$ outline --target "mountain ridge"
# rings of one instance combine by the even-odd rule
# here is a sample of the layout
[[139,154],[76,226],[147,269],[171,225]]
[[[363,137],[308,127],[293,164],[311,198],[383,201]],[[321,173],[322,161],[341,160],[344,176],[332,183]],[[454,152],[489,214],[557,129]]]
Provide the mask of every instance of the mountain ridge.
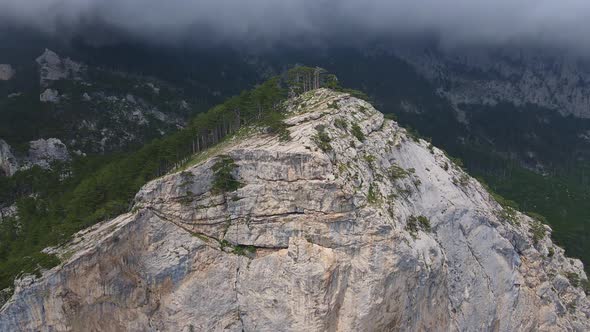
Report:
[[[589,328],[590,304],[579,284],[587,280],[580,261],[563,257],[563,249],[553,245],[548,236],[549,228],[520,213],[497,203],[484,187],[464,173],[442,151],[417,138],[391,120],[387,120],[368,103],[345,94],[319,88],[288,101],[286,123],[290,138],[281,139],[257,127],[225,141],[189,162],[185,168],[146,184],[135,197],[133,211],[78,233],[69,245],[55,250],[65,262],[36,279],[28,276],[20,281],[14,296],[0,311],[0,328],[32,330],[47,326],[59,330],[90,328],[113,330],[201,329],[210,330],[379,330],[405,328],[436,330],[494,329],[504,331],[519,329],[564,330]],[[106,312],[112,319],[101,319]]]

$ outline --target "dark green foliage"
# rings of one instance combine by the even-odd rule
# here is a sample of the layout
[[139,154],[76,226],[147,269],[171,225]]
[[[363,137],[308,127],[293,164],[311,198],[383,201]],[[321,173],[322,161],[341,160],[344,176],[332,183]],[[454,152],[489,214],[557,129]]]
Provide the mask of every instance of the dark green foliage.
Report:
[[508,206],[504,206],[500,212],[499,211],[498,217],[502,220],[514,225],[519,224],[519,222],[517,216],[517,211],[513,208]]
[[542,239],[546,236],[546,230],[544,226],[547,222],[546,218],[543,216],[537,213],[531,212],[527,212],[525,213],[533,219],[533,223],[531,225],[531,235],[533,236],[533,240],[534,244],[536,244]]
[[256,251],[256,247],[255,247],[251,245],[245,246],[247,245],[235,245],[237,246],[233,246],[233,253],[239,255],[245,256],[249,256],[253,255]]
[[372,204],[376,204],[379,203],[381,198],[379,193],[378,190],[374,184],[369,185],[369,189],[367,195],[367,199],[368,203]]
[[388,172],[389,178],[393,181],[395,181],[406,177],[410,174],[407,171],[397,165],[393,164],[388,170]]
[[348,122],[344,119],[342,118],[338,118],[334,120],[334,126],[340,129],[345,130],[348,128]]
[[365,136],[362,130],[358,124],[353,124],[351,129],[352,131],[353,136],[354,136],[361,142],[365,140]]
[[467,186],[468,182],[469,184],[470,176],[466,174],[464,173],[460,175],[459,178],[455,179],[454,180],[455,184],[461,186]]
[[454,164],[460,168],[463,168],[464,166],[464,165],[463,161],[459,158],[450,157],[450,159],[453,163]]
[[289,70],[284,76],[291,93],[299,94],[323,87],[329,87],[334,89],[339,87],[337,79],[335,75],[327,73],[323,68],[315,67],[315,68],[303,66],[298,66]]
[[431,231],[431,227],[430,222],[428,218],[424,216],[418,216],[417,218],[418,222],[423,230],[430,232]]
[[374,164],[376,160],[376,157],[372,155],[366,154],[363,158],[369,165],[371,169],[373,169],[375,165]]
[[332,149],[331,143],[330,145],[331,139],[327,132],[325,131],[325,127],[322,125],[320,125],[315,128],[317,133],[313,136],[313,140],[320,149],[325,152],[328,152],[332,150]]
[[[480,183],[498,204],[499,204],[504,208],[510,208],[516,210],[520,209],[517,203],[511,200],[509,200],[505,198],[491,189],[491,188],[482,177],[477,177],[477,179]],[[526,212],[530,215],[531,212]]]
[[421,136],[417,130],[411,127],[406,127],[407,135],[414,141],[418,143],[421,137]]
[[231,243],[228,241],[224,239],[220,241],[219,240],[220,247],[222,250],[227,247],[231,246]]
[[234,161],[230,156],[224,155],[219,155],[218,159],[214,165],[213,164],[212,170],[214,173],[214,178],[212,187],[212,191],[216,193],[223,193],[235,191],[241,186],[241,183],[234,177],[233,173],[237,166]]
[[384,118],[387,119],[395,121],[399,120],[398,119],[396,115],[392,113],[386,113],[388,114],[384,114]]
[[528,212],[525,213],[530,217],[542,224],[547,224],[547,221],[545,217],[537,213],[528,211]]
[[265,118],[263,119],[262,124],[268,127],[270,133],[278,135],[280,141],[285,142],[291,140],[290,133],[287,125],[283,122],[285,115],[281,112],[269,112]]
[[535,245],[536,244],[542,239],[546,236],[546,231],[542,223],[538,221],[536,221],[531,224],[531,233],[533,237],[533,241]]
[[430,222],[428,218],[424,216],[413,216],[413,215],[408,218],[405,229],[415,238],[416,237],[419,230],[422,230],[426,232],[430,232],[431,231],[431,227]]
[[571,285],[575,287],[579,287],[580,285],[580,281],[581,281],[580,277],[577,273],[573,272],[567,272],[566,275],[566,277],[569,281]]
[[351,95],[353,97],[364,100],[368,102],[370,102],[372,101],[370,97],[365,93],[361,91],[353,89],[339,87],[335,89],[337,91],[347,93]]

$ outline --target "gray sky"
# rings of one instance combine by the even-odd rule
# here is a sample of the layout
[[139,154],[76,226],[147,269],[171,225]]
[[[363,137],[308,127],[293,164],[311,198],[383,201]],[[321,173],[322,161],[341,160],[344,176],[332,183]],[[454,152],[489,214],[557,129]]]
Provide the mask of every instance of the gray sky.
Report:
[[170,43],[189,40],[195,43],[207,40],[215,40],[222,43],[259,42],[270,44],[295,40],[328,43],[335,40],[351,42],[375,37],[386,38],[431,33],[437,34],[443,44],[452,45],[519,43],[538,43],[542,46],[562,47],[585,52],[590,49],[590,0],[375,0],[6,0],[0,0],[0,21],[32,27],[52,34],[65,35],[89,32],[101,27],[150,41]]

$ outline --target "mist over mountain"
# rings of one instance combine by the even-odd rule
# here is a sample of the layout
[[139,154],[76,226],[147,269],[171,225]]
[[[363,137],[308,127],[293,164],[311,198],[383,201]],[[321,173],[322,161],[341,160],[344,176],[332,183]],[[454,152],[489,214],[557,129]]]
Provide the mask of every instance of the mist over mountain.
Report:
[[590,3],[582,0],[574,0],[558,2],[545,0],[539,1],[528,0],[470,1],[463,0],[441,1],[430,0],[408,1],[370,0],[366,1],[344,0],[290,0],[282,1],[260,0],[251,1],[221,0],[188,1],[122,0],[49,0],[37,1],[1,0],[0,5],[0,20],[6,26],[17,26],[31,29],[62,38],[82,37],[95,43],[110,43],[135,39],[163,45],[201,45],[205,44],[244,46],[259,48],[288,44],[323,46],[344,43],[350,45],[379,39],[394,42],[400,38],[433,37],[446,47],[518,45],[531,45],[588,55],[588,30],[590,23]]

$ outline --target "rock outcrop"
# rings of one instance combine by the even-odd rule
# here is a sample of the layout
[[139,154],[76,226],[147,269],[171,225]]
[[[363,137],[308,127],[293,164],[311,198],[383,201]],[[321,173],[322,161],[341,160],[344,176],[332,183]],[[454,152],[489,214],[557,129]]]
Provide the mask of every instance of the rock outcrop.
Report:
[[0,64],[0,81],[7,81],[12,79],[15,74],[15,70],[13,68],[10,64]]
[[37,58],[36,61],[39,66],[40,76],[40,83],[42,87],[47,87],[52,81],[56,81],[64,79],[80,80],[83,73],[86,69],[85,65],[76,62],[68,58],[63,59],[54,52],[48,49],[45,49],[44,53]]
[[9,176],[13,175],[18,169],[19,165],[17,160],[13,154],[10,145],[4,140],[0,139],[0,175],[4,175]]
[[18,157],[14,155],[10,146],[5,141],[0,139],[0,174],[7,176],[11,176],[19,170],[30,168],[34,166],[39,166],[46,169],[50,168],[52,163],[56,161],[69,161],[71,157],[66,146],[58,138],[50,138],[48,139],[41,139],[29,142],[29,149],[26,155]]
[[60,100],[59,93],[57,90],[53,89],[45,89],[40,95],[39,100],[42,102],[54,103],[58,103]]
[[[590,303],[579,284],[587,280],[580,261],[564,257],[564,251],[549,240],[550,229],[522,214],[499,205],[477,181],[469,177],[440,150],[419,139],[413,137],[366,102],[322,88],[289,101],[289,142],[254,130],[219,145],[199,156],[184,170],[150,182],[136,195],[133,211],[78,233],[69,245],[55,249],[64,262],[37,278],[30,276],[17,282],[15,294],[0,310],[0,331],[356,331],[419,330],[442,331],[549,331],[590,329]],[[213,191],[213,166],[220,161],[219,155],[229,156],[236,165],[232,175],[242,184],[235,192]]]
[[[0,206],[0,223],[4,220],[10,218],[18,218],[18,209],[16,205],[17,204],[12,204],[12,205],[5,207]],[[0,296],[0,300],[2,298],[1,294]]]
[[43,168],[49,168],[54,161],[67,161],[71,158],[67,148],[58,138],[51,138],[47,139],[41,139],[29,142],[30,147],[27,158],[24,165],[31,165],[27,167],[32,167],[33,165],[37,165]]

